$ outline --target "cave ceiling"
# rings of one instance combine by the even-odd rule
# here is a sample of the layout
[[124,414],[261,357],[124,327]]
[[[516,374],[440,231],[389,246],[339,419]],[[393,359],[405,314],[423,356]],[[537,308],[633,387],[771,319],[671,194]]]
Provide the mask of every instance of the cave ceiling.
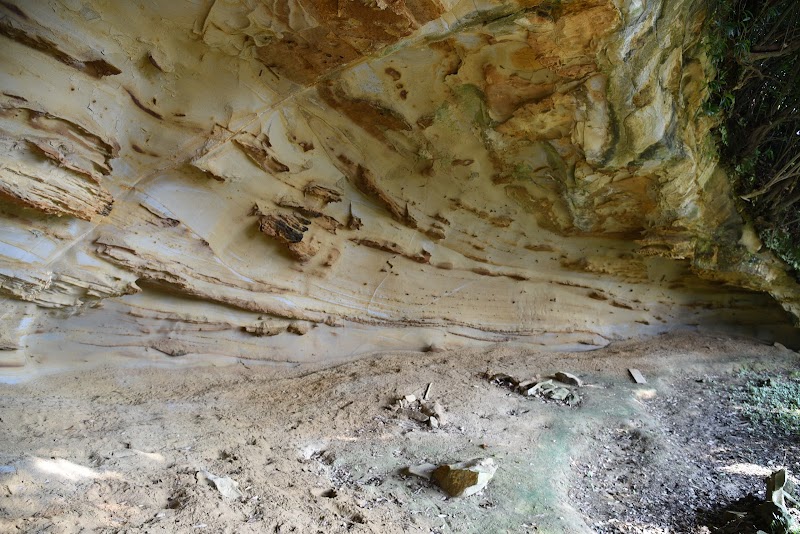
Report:
[[710,74],[700,37],[704,14],[698,2],[675,0],[488,1],[418,0],[17,1],[0,1],[0,145],[0,289],[4,303],[0,363],[12,365],[113,355],[164,357],[204,355],[290,362],[333,360],[388,349],[435,350],[446,347],[511,342],[558,348],[594,348],[620,338],[686,327],[765,335],[790,332],[800,310],[797,285],[780,262],[763,250],[753,230],[740,216],[709,132],[714,122],[700,112]]

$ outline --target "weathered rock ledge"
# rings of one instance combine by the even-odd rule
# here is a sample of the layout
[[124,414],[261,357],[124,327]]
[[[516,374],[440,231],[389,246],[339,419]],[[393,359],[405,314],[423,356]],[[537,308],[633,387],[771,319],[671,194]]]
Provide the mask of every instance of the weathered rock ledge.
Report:
[[475,1],[471,0],[209,1],[12,3],[0,2],[0,144],[4,153],[0,171],[0,287],[4,301],[0,364],[85,359],[93,354],[130,356],[203,354],[292,362],[335,359],[381,349],[425,349],[506,341],[560,347],[597,347],[616,339],[688,326],[793,340],[798,336],[790,323],[800,317],[800,290],[783,265],[764,250],[738,214],[709,135],[712,124],[700,112],[709,75],[699,36],[704,14],[699,3],[686,0]]

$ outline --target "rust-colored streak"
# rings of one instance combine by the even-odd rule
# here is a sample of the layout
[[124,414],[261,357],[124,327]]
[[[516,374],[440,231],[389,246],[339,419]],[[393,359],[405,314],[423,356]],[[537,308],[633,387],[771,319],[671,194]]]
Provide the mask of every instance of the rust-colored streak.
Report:
[[343,225],[333,217],[327,215],[320,211],[304,205],[295,202],[284,200],[276,202],[278,206],[293,210],[306,218],[311,219],[321,227],[332,234],[336,234],[336,230],[340,228]]
[[356,244],[399,255],[407,258],[418,263],[426,264],[430,263],[431,255],[428,251],[422,250],[416,254],[408,252],[396,243],[389,241],[381,240],[381,241],[365,238],[351,238],[350,240]]
[[[259,222],[259,228],[262,233],[273,238],[286,247],[292,257],[301,262],[305,262],[311,259],[318,251],[318,244],[311,239],[306,237],[311,221],[297,214],[284,212],[280,213],[270,213],[261,215]],[[253,212],[262,213],[257,205]]]
[[113,65],[103,60],[93,60],[85,62],[83,71],[93,77],[100,78],[105,76],[116,75],[120,74],[122,71]]
[[341,201],[342,197],[342,193],[341,191],[312,182],[309,182],[305,187],[303,191],[304,195],[315,197],[319,199],[326,204],[331,203],[337,203]]
[[25,98],[21,96],[6,92],[2,92],[3,95],[21,102],[27,102],[29,101]]
[[150,64],[155,67],[158,71],[164,72],[164,70],[158,63],[152,54],[147,54],[147,58]]
[[66,65],[95,78],[122,73],[119,69],[102,59],[85,61],[80,60],[61,50],[57,44],[42,36],[30,34],[23,30],[15,27],[8,20],[0,20],[0,34],[22,45],[41,52]]
[[402,207],[387,193],[379,187],[374,177],[370,171],[361,165],[357,165],[352,177],[355,186],[365,195],[378,201],[389,212],[393,219],[413,229],[418,228],[417,221],[409,214],[407,205]]
[[308,228],[310,221],[298,216],[287,214],[266,214],[260,220],[260,228],[262,232],[284,243],[297,243],[302,241],[304,235]]
[[401,114],[374,101],[356,98],[350,98],[340,90],[332,88],[329,84],[318,87],[319,95],[333,108],[342,113],[350,119],[357,125],[371,135],[385,144],[389,144],[386,135],[386,131],[411,131],[412,127]]
[[135,143],[134,142],[131,146],[131,148],[136,152],[145,155],[153,157],[159,157],[161,156],[157,153],[150,151],[146,150]]
[[482,267],[475,267],[470,270],[474,273],[484,276],[497,277],[506,277],[514,280],[521,281],[526,281],[530,278],[526,276],[519,273],[511,272],[502,272],[492,271],[486,268]]
[[283,77],[300,84],[310,84],[323,75],[361,57],[361,53],[345,40],[332,34],[323,25],[295,34],[288,34],[281,39],[276,39],[256,49],[256,56],[276,78]]
[[612,301],[611,305],[615,307],[625,309],[632,310],[635,309],[631,306],[627,304],[617,301]]
[[133,93],[130,89],[125,88],[126,91],[135,105],[141,110],[159,120],[163,120],[163,116],[160,114],[144,105]]
[[114,142],[110,143],[104,140],[98,135],[92,132],[80,125],[67,119],[54,115],[50,113],[42,112],[27,108],[18,108],[19,112],[28,114],[26,119],[33,128],[43,131],[64,136],[84,146],[91,147],[97,147],[107,159],[115,157],[120,147]]
[[233,141],[248,157],[252,161],[265,171],[273,174],[289,172],[290,168],[272,156],[267,150],[270,146],[268,139],[265,139],[262,146],[258,146],[241,139],[236,138]]
[[355,215],[352,210],[352,203],[349,209],[349,216],[347,224],[347,228],[351,230],[358,230],[363,227],[363,223],[360,217]]
[[398,81],[401,77],[401,73],[395,69],[391,67],[387,67],[384,72],[391,77],[394,81]]
[[451,201],[452,206],[457,209],[462,209],[472,213],[482,220],[486,220],[492,225],[499,228],[507,228],[513,223],[513,219],[511,217],[503,215],[495,216],[488,212],[471,206],[464,203],[458,198],[452,198]]

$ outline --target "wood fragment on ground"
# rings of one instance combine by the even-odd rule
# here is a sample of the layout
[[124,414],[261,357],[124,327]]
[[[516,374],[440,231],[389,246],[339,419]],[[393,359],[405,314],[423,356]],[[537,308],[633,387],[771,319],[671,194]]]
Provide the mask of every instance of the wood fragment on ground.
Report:
[[642,373],[637,369],[633,368],[629,368],[628,370],[630,374],[634,381],[638,384],[646,384],[647,381]]

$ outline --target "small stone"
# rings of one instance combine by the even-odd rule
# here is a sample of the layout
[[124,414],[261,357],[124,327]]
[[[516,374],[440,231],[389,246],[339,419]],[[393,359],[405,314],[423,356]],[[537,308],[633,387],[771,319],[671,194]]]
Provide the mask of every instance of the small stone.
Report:
[[300,321],[296,321],[289,324],[287,331],[301,336],[306,334],[310,331],[311,327],[309,323]]
[[403,399],[404,400],[408,403],[414,403],[417,399],[415,395],[411,394],[412,395],[405,395]]
[[429,425],[433,428],[438,428],[439,426],[439,422],[437,418],[432,416],[433,417],[429,417],[428,421]]
[[439,466],[430,474],[436,484],[452,497],[464,497],[472,495],[484,489],[495,473],[497,468],[495,461],[491,458],[479,458],[465,462]]
[[581,398],[576,392],[572,391],[574,392],[570,392],[568,396],[564,399],[565,401],[570,407],[578,405],[581,401]]
[[552,380],[547,380],[537,384],[535,387],[544,394],[546,395],[553,390],[560,386],[555,385]]
[[565,401],[571,393],[569,389],[561,387],[555,387],[547,392],[545,395],[551,399],[561,401]]
[[521,394],[525,395],[524,391],[526,391],[532,387],[536,384],[536,380],[527,380],[519,383],[518,388],[518,390]]
[[196,475],[196,479],[199,481],[204,481],[216,487],[216,488],[225,499],[232,500],[236,500],[241,498],[245,495],[238,489],[238,483],[229,477],[219,477],[205,470],[201,470]]
[[497,373],[492,375],[489,380],[497,385],[500,385],[508,387],[515,387],[520,382],[516,378],[504,373]]
[[556,380],[562,383],[579,387],[583,386],[583,381],[575,375],[571,373],[563,372],[557,372],[555,375]]
[[427,415],[419,411],[411,411],[409,415],[410,418],[419,422],[420,422],[424,423],[429,421],[430,417]]
[[415,466],[410,466],[406,468],[407,473],[413,475],[421,477],[430,480],[433,472],[437,467],[436,465],[429,463],[425,463]]
[[532,386],[524,390],[519,390],[523,395],[530,396],[542,393],[547,390],[554,386],[551,380],[547,380],[540,382],[536,383]]
[[433,410],[433,406],[429,403],[423,400],[419,402],[420,406],[420,410],[425,414],[429,416],[431,416],[435,415],[434,411]]
[[445,424],[445,411],[443,406],[439,402],[435,402],[433,406],[433,414],[438,420],[440,424]]

